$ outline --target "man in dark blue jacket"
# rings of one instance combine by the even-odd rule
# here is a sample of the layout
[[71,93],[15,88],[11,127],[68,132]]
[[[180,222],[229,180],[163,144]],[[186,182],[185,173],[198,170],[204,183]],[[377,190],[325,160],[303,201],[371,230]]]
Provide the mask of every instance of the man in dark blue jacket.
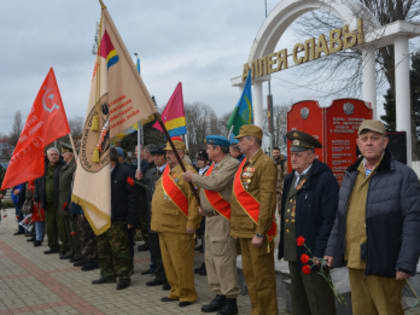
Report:
[[[335,314],[335,304],[333,292],[322,276],[317,273],[320,267],[320,258],[324,256],[327,243],[335,218],[338,198],[338,183],[328,166],[316,159],[315,148],[321,148],[321,144],[312,136],[300,131],[290,131],[286,136],[291,141],[290,156],[293,172],[287,175],[284,182],[281,209],[281,221],[279,251],[279,259],[283,258],[288,261],[291,279],[291,295],[293,312],[297,315],[328,315]],[[309,274],[304,274],[302,267],[302,255],[311,259],[306,267]],[[296,237],[304,237],[306,246],[297,246]]]
[[338,211],[333,230],[329,239],[325,257],[331,266],[348,266],[352,298],[353,314],[404,314],[401,302],[401,291],[407,279],[415,274],[420,250],[420,186],[416,174],[408,167],[394,159],[386,148],[388,143],[383,123],[376,120],[366,120],[359,126],[357,143],[362,157],[346,171],[340,191]]
[[134,179],[130,176],[131,170],[127,166],[118,162],[118,154],[114,146],[110,149],[111,177],[111,225],[109,229],[97,237],[97,247],[99,263],[101,271],[101,277],[91,282],[94,284],[100,284],[114,282],[118,279],[117,290],[124,289],[130,285],[130,278],[132,270],[132,259],[130,252],[129,230],[134,229],[137,221],[137,216],[134,189]]

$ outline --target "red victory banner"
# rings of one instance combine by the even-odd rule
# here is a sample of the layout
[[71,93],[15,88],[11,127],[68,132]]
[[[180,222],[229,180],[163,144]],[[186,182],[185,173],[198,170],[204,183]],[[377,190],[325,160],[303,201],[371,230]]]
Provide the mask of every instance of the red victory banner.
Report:
[[44,150],[47,145],[59,138],[64,136],[70,132],[70,130],[64,108],[54,73],[52,67],[46,77],[38,93],[25,123],[24,129],[21,133],[15,149],[9,163],[1,188],[2,190],[38,178],[44,174]]

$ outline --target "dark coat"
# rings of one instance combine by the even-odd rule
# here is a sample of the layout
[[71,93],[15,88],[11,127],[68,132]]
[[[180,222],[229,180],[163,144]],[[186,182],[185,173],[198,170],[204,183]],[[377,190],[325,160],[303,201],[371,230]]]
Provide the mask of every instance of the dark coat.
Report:
[[[46,205],[46,199],[45,182],[46,184],[45,176],[49,162],[47,158],[45,158],[45,171],[44,176],[41,177],[35,180],[35,186],[34,201],[39,202],[41,203],[41,207],[45,209]],[[65,163],[61,156],[60,157],[54,172],[54,203],[58,208],[59,196],[59,177],[61,169],[65,164]]]
[[[391,153],[387,150],[377,170],[372,176],[369,183],[366,207],[366,221],[367,247],[366,275],[375,275],[389,277],[394,277],[397,270],[404,271],[412,275],[415,273],[420,251],[420,187],[418,179],[413,170],[392,158]],[[334,257],[334,265],[337,267],[345,265],[344,257],[345,249],[346,222],[349,198],[358,174],[358,167],[363,159],[359,159],[355,164],[348,168],[345,174],[340,191],[338,211],[333,230],[329,240],[326,255]]]
[[61,169],[59,180],[59,199],[58,210],[60,214],[69,214],[69,205],[71,200],[72,188],[73,177],[76,170],[77,163],[74,157],[68,164],[66,163]]
[[[307,175],[307,180],[302,187],[297,193],[296,198],[296,236],[302,236],[305,238],[307,247],[311,250],[313,256],[318,257],[323,257],[329,236],[335,219],[337,208],[339,187],[335,177],[327,165],[315,159]],[[281,205],[281,217],[284,218],[285,205],[288,192],[293,180],[294,173],[292,172],[286,176],[284,183],[284,187]],[[278,257],[280,260],[283,256],[284,250],[283,240],[284,242],[284,223],[282,219],[280,231],[280,239]],[[303,252],[303,247],[297,247],[298,259]]]
[[137,223],[137,217],[135,193],[134,180],[130,175],[131,171],[129,167],[123,164],[117,163],[111,174],[111,222],[115,222],[124,221],[135,226]]

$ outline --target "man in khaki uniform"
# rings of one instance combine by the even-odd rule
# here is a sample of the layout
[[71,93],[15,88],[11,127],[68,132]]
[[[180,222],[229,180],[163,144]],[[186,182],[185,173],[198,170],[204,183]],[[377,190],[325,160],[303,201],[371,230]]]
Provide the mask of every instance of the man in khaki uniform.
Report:
[[345,265],[348,267],[352,298],[352,309],[354,314],[373,315],[404,315],[401,303],[401,292],[406,280],[416,274],[416,266],[419,258],[420,228],[420,187],[418,179],[414,171],[405,165],[393,159],[387,147],[388,141],[383,123],[377,120],[364,120],[359,128],[357,143],[362,156],[346,171],[340,190],[337,214],[334,227],[329,238],[325,256],[330,266],[340,267]]
[[261,151],[262,131],[257,125],[243,125],[238,136],[240,151],[246,155],[235,175],[231,203],[231,235],[235,238],[239,238],[242,257],[243,272],[248,286],[248,290],[252,305],[252,315],[278,315],[273,250],[273,239],[276,233],[274,214],[276,207],[276,189],[277,170],[272,160]]
[[[198,213],[198,201],[194,195],[192,186],[185,181],[182,176],[183,171],[169,143],[165,147],[168,164],[163,173],[156,183],[155,190],[152,198],[151,223],[151,230],[159,233],[159,241],[163,263],[167,278],[171,288],[169,296],[161,299],[162,302],[167,302],[179,300],[179,306],[184,307],[189,305],[196,301],[197,297],[194,282],[193,262],[194,256],[194,235],[195,231],[199,225],[201,218]],[[172,138],[175,147],[181,159],[184,159],[185,145],[180,137]],[[192,166],[187,164],[186,166],[187,170],[194,170]]]
[[216,293],[216,297],[208,304],[202,306],[201,312],[213,312],[220,311],[216,314],[223,315],[232,315],[238,312],[236,300],[239,290],[237,283],[236,252],[236,241],[230,236],[230,215],[231,217],[230,201],[232,190],[233,177],[238,168],[239,161],[229,155],[229,148],[230,142],[225,136],[206,136],[207,150],[209,158],[213,163],[204,176],[200,176],[190,171],[184,173],[184,179],[201,188],[200,193],[201,208],[199,210],[201,215],[206,216],[205,243],[205,262],[209,284],[212,290]]

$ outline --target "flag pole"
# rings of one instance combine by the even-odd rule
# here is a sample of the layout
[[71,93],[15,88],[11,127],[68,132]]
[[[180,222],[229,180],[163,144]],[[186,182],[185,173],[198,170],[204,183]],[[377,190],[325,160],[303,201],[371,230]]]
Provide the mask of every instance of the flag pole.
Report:
[[[184,164],[178,153],[172,140],[169,134],[163,121],[162,121],[160,113],[157,112],[156,115],[158,121],[165,135],[168,140],[173,152],[174,152],[175,155],[177,160],[180,165],[183,172],[186,172],[186,169]],[[198,202],[200,205],[200,199],[198,194],[192,183],[189,183],[192,189],[192,191]]]
[[[137,151],[137,170],[140,171],[141,171],[141,154],[142,142],[141,140],[143,131],[142,128],[141,119],[137,124],[137,146],[138,150]],[[138,54],[137,52],[133,54],[138,58]],[[140,72],[138,72],[138,73],[140,77]]]
[[73,148],[73,153],[77,162],[78,158],[78,157],[75,145],[72,137],[71,133],[71,131],[68,135],[69,138],[72,146]]

